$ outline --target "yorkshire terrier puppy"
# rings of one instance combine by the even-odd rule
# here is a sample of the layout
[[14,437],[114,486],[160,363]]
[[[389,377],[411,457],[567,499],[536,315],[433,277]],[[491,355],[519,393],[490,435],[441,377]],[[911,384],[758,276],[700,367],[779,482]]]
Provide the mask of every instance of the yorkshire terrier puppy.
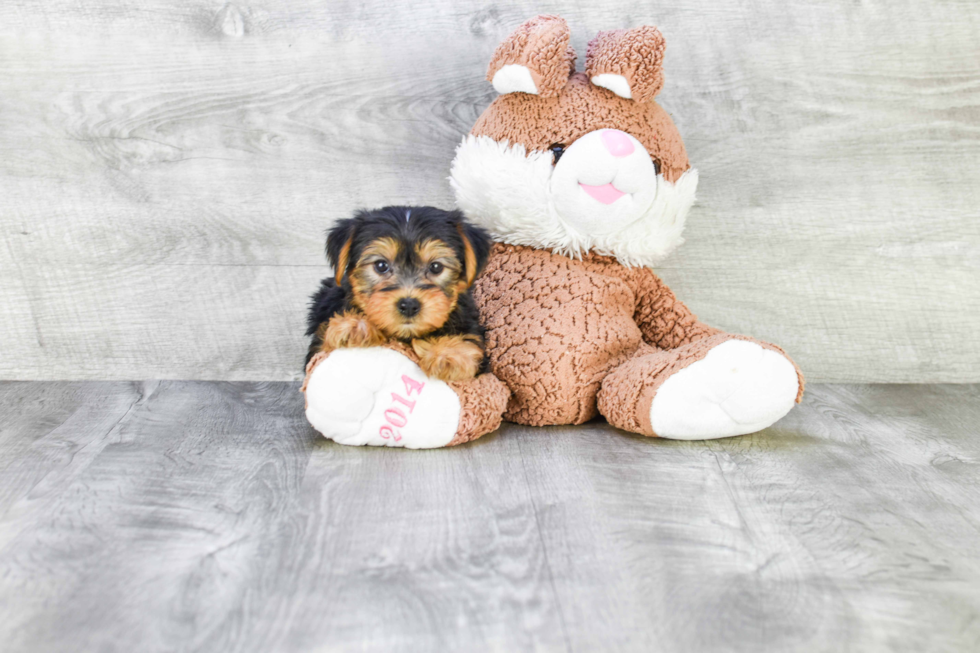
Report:
[[431,207],[393,206],[371,211],[360,211],[352,218],[340,220],[327,234],[326,255],[336,274],[323,280],[310,305],[307,336],[313,336],[306,362],[317,352],[343,347],[372,347],[394,339],[409,343],[420,359],[420,367],[429,376],[449,382],[469,378],[485,370],[484,329],[479,323],[477,308],[468,290],[486,262],[491,242],[485,231],[466,222],[459,211],[445,211]]

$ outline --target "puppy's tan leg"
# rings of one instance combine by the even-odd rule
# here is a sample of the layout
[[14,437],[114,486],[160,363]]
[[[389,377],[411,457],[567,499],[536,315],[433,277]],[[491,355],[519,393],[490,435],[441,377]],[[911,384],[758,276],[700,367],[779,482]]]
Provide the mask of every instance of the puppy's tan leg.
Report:
[[381,331],[367,320],[363,314],[353,311],[349,311],[333,316],[325,325],[321,325],[322,351],[328,351],[344,347],[369,347],[378,346],[385,343],[387,339]]
[[413,349],[420,359],[419,365],[428,376],[448,382],[464,380],[476,376],[484,356],[483,348],[474,340],[473,336],[461,335],[452,335],[428,339],[417,339],[412,341]]

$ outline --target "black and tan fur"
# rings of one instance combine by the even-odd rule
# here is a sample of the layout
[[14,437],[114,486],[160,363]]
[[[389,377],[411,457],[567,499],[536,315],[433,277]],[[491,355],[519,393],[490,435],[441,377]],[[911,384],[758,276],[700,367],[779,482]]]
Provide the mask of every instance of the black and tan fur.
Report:
[[393,339],[409,343],[420,357],[420,365],[427,375],[447,381],[469,378],[485,369],[484,333],[469,289],[487,259],[491,240],[483,230],[467,223],[458,211],[447,212],[433,207],[393,206],[371,211],[360,211],[352,218],[341,220],[328,232],[326,254],[335,271],[335,276],[323,280],[311,303],[307,335],[312,336],[307,362],[318,351],[346,347],[374,347]]

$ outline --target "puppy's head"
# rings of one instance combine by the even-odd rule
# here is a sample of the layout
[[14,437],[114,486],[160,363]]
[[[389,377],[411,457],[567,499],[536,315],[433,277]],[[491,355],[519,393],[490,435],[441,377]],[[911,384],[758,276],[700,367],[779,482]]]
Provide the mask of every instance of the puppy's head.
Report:
[[337,284],[350,290],[353,304],[365,313],[369,320],[389,337],[405,339],[422,337],[441,328],[456,307],[459,295],[466,292],[485,263],[489,252],[490,240],[483,230],[465,222],[459,211],[445,211],[431,207],[412,207],[399,206],[359,212],[352,218],[341,220],[330,230],[327,240],[327,256],[335,271]]

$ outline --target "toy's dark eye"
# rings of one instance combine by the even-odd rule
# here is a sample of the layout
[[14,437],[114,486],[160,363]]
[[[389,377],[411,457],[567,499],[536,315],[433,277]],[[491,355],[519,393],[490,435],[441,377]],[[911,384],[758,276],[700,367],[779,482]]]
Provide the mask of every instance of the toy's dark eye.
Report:
[[433,262],[429,267],[429,272],[434,275],[438,275],[442,272],[444,268],[443,264],[437,262]]
[[661,165],[659,161],[655,159],[653,159],[653,164],[655,169],[655,173],[659,175],[661,171]]
[[379,260],[374,263],[374,267],[375,271],[379,274],[384,274],[388,272],[390,268],[389,263],[384,260]]
[[550,146],[549,149],[553,154],[553,164],[557,164],[564,152],[565,148],[563,144],[557,143]]

